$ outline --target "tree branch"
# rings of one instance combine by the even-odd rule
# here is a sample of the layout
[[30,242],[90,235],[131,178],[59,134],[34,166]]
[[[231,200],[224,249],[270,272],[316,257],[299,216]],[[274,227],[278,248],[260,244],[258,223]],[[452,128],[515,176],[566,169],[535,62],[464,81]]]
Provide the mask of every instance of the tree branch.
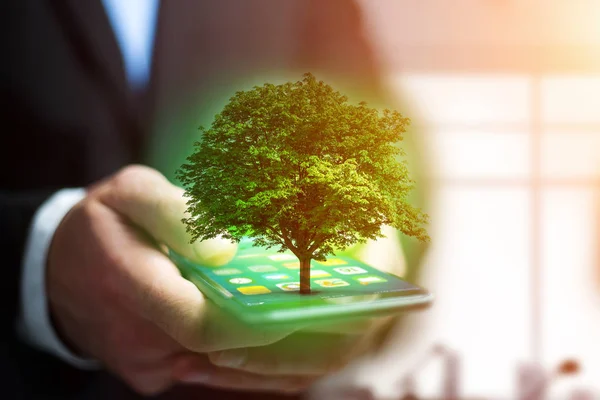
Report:
[[[285,234],[278,234],[276,229],[268,225],[265,227],[270,230],[273,234],[282,240],[283,240],[283,242],[293,253],[297,255],[298,251],[298,249]],[[282,228],[282,232],[284,230],[283,226]]]
[[311,254],[316,250],[319,248],[319,247],[327,237],[326,235],[317,235],[310,246],[307,251]]

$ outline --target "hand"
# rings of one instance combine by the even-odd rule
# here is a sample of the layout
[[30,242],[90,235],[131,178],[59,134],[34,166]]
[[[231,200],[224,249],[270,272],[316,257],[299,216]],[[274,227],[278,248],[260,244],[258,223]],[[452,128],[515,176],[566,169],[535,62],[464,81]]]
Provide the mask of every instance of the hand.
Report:
[[346,362],[351,348],[357,349],[356,340],[366,338],[364,321],[348,324],[347,329],[332,327],[317,327],[310,332],[268,331],[245,325],[228,314],[222,313],[206,300],[194,285],[181,277],[178,270],[159,249],[162,243],[197,263],[217,265],[227,262],[235,255],[236,246],[227,241],[217,239],[189,244],[189,237],[181,220],[186,206],[182,190],[172,185],[159,173],[147,167],[131,166],[90,188],[87,197],[75,206],[63,220],[56,232],[49,252],[46,278],[50,308],[55,323],[64,340],[83,356],[95,358],[140,393],[155,394],[178,382],[197,383],[233,389],[291,391],[304,389],[316,379],[338,368]]

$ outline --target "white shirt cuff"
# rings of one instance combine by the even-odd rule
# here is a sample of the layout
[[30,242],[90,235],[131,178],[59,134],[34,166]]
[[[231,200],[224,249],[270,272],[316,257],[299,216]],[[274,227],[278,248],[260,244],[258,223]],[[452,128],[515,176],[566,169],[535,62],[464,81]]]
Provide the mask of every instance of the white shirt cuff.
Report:
[[100,365],[97,361],[81,358],[75,355],[61,342],[52,325],[49,313],[45,282],[47,254],[55,231],[65,216],[73,206],[85,197],[86,193],[83,188],[60,190],[43,203],[34,215],[25,247],[22,269],[21,290],[21,314],[18,328],[20,336],[28,343],[42,350],[55,355],[74,366],[83,369],[97,369]]

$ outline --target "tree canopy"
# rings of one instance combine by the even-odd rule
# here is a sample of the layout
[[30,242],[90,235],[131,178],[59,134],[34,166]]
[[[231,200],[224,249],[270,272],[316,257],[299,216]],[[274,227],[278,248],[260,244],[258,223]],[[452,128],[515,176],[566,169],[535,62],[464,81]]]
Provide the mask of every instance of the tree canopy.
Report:
[[407,195],[413,187],[405,162],[398,159],[403,154],[399,144],[410,121],[398,112],[389,110],[378,111],[365,103],[353,104],[346,97],[310,74],[305,74],[302,80],[279,85],[267,84],[236,93],[208,129],[201,127],[202,139],[195,144],[195,151],[178,171],[178,177],[186,188],[189,217],[183,220],[194,240],[204,240],[218,236],[237,241],[246,236],[253,237],[255,246],[277,247],[279,251],[291,250],[301,261],[322,260],[336,250],[382,236],[381,225],[391,225],[403,233],[421,240],[429,240],[423,225],[427,222],[427,216],[407,202]]

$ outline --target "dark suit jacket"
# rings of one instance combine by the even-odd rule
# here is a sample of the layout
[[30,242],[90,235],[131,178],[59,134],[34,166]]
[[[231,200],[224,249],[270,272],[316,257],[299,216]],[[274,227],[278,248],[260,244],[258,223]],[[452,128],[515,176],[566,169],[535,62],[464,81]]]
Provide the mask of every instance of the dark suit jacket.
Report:
[[[238,0],[164,0],[159,12],[150,84],[144,93],[131,93],[126,81],[120,52],[100,0],[5,0],[0,7],[1,44],[0,79],[0,248],[2,252],[1,303],[0,398],[134,398],[128,389],[107,374],[77,371],[53,357],[31,349],[16,338],[14,327],[17,314],[21,263],[25,238],[34,212],[52,192],[65,187],[85,186],[114,172],[126,164],[145,161],[149,145],[172,140],[178,132],[166,132],[157,128],[171,111],[185,105],[185,99],[205,96],[208,105],[211,91],[222,82],[234,82],[238,76],[268,76],[271,71],[286,70],[300,74],[307,71],[334,76],[357,88],[377,88],[376,63],[362,34],[360,13],[352,0]],[[191,392],[174,392],[168,395],[178,398],[210,398],[218,392],[196,388]]]

